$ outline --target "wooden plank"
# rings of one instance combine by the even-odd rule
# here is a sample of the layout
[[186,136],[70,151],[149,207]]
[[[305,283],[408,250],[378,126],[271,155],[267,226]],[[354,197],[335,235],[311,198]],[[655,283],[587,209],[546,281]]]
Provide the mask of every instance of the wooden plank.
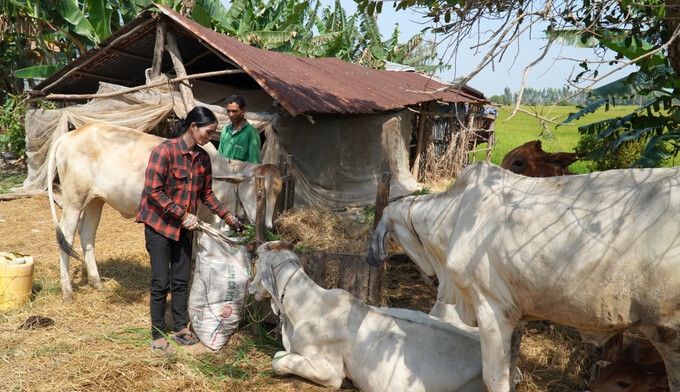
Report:
[[386,303],[384,303],[382,295],[383,280],[385,264],[379,267],[374,267],[369,265],[365,261],[364,264],[368,267],[369,271],[368,288],[368,292],[367,296],[366,303],[373,306],[386,306]]
[[357,275],[356,267],[356,263],[354,255],[342,254],[334,254],[333,259],[339,260],[339,274],[338,287],[347,291],[356,297],[363,301],[365,296],[356,288],[359,286],[358,281],[362,278]]
[[389,201],[390,187],[391,173],[385,171],[382,175],[381,183],[378,185],[376,197],[374,220],[374,229],[376,228],[382,217],[384,208],[388,205]]
[[16,192],[14,193],[0,194],[0,201],[7,201],[26,198],[30,198],[37,195],[37,193],[30,193],[32,192],[24,193],[20,192]]
[[422,141],[424,130],[424,126],[425,116],[421,114],[419,117],[418,129],[416,143],[416,149],[414,161],[413,166],[411,169],[412,176],[417,180],[419,175],[419,168],[423,141]]
[[263,244],[265,241],[265,231],[264,233],[265,225],[266,206],[265,189],[265,180],[263,176],[255,176],[256,192],[256,211],[255,234],[255,241],[257,241],[257,245]]
[[286,163],[279,161],[277,165],[280,171],[281,176],[282,188],[277,198],[275,206],[275,213],[274,220],[281,214],[285,211],[286,204],[285,199],[286,197],[287,183],[290,178],[288,174],[288,169]]
[[326,262],[336,260],[339,262],[339,277],[337,287],[347,291],[362,301],[370,305],[377,306],[383,306],[381,293],[382,291],[382,267],[372,267],[365,261],[366,255],[362,254],[328,253],[321,251],[302,252],[295,251],[306,274],[318,285],[324,287],[326,276]]
[[290,154],[287,157],[287,168],[288,172],[286,173],[290,175],[290,181],[287,182],[287,186],[286,199],[285,209],[292,209],[294,205],[295,187],[295,173],[293,163],[294,165],[294,156]]
[[296,251],[302,266],[306,274],[318,285],[323,287],[324,285],[326,275],[325,266],[326,254],[322,251],[300,252]]

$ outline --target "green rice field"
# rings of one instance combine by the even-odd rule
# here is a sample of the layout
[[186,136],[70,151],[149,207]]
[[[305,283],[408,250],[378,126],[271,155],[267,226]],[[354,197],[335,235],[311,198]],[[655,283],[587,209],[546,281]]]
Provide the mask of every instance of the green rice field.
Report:
[[[552,123],[547,123],[545,129],[539,119],[522,112],[518,112],[510,118],[512,107],[499,108],[495,124],[496,144],[491,157],[493,163],[500,165],[504,156],[511,150],[529,141],[538,139],[542,140],[542,149],[547,152],[573,152],[581,136],[577,127],[610,118],[628,114],[634,110],[634,106],[616,106],[607,111],[601,109],[569,124],[558,126]],[[564,121],[570,113],[577,112],[577,108],[573,106],[541,107],[533,107],[521,106],[522,110],[532,112],[558,123]],[[572,172],[581,174],[590,171],[584,162],[576,162],[569,167]],[[476,161],[484,160],[484,153],[478,153],[475,158]]]

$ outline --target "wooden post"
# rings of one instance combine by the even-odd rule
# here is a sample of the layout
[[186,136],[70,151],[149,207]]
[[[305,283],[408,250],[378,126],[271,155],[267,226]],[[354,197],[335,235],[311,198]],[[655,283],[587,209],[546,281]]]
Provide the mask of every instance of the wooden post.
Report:
[[265,181],[264,176],[256,176],[255,179],[256,188],[257,206],[256,212],[255,233],[255,240],[260,244],[265,243],[264,224],[266,209],[265,186]]
[[317,250],[313,251],[303,252],[295,251],[306,274],[319,286],[324,287],[324,283],[326,278],[326,267],[325,263],[326,259],[326,252]]
[[293,168],[294,156],[288,153],[286,166],[289,177],[289,182],[287,187],[286,198],[286,202],[285,209],[289,209],[293,208],[294,204],[295,190],[295,172]]
[[166,23],[163,17],[159,17],[157,22],[156,29],[156,35],[154,51],[152,64],[150,76],[150,79],[153,80],[160,76],[162,63],[164,43],[164,38],[166,31]]
[[416,151],[414,159],[414,163],[412,169],[412,174],[416,181],[418,180],[419,172],[420,156],[421,156],[423,140],[424,126],[425,119],[426,115],[424,114],[422,109],[419,116],[418,130],[416,144]]
[[383,172],[382,176],[381,183],[378,184],[378,188],[376,198],[376,202],[374,220],[374,229],[376,228],[379,222],[382,217],[384,208],[386,207],[389,202],[390,184],[391,177],[391,173],[387,172]]
[[[172,32],[168,31],[166,34],[166,42],[165,48],[169,53],[173,63],[176,74],[179,77],[185,77],[187,76],[185,68],[184,68],[181,56]],[[181,94],[185,109],[185,113],[187,113],[196,106],[191,88],[188,83],[183,82],[179,84],[180,95]]]

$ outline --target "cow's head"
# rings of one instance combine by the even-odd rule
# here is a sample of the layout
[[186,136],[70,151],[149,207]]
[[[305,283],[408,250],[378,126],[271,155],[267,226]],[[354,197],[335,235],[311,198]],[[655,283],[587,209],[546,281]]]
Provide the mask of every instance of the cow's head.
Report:
[[279,297],[279,293],[276,280],[276,276],[284,266],[284,264],[292,260],[299,265],[299,260],[293,250],[293,244],[285,241],[273,241],[260,245],[256,251],[254,266],[255,271],[255,275],[253,279],[249,284],[248,290],[249,294],[254,295],[256,301],[261,301],[267,298],[272,298],[271,306],[273,311],[278,314],[280,309]]
[[272,164],[261,164],[251,166],[242,172],[231,175],[233,181],[237,178],[243,180],[238,186],[238,198],[249,219],[254,223],[257,210],[257,202],[258,198],[256,185],[257,177],[262,177],[264,181],[264,196],[266,203],[265,222],[265,227],[271,230],[273,227],[273,217],[278,196],[282,189],[282,180],[280,171],[276,165]]
[[670,391],[668,379],[665,372],[652,372],[648,371],[638,362],[639,350],[639,342],[634,342],[625,349],[622,358],[603,367],[598,378],[586,388],[582,391],[593,392],[666,392]]
[[565,152],[549,153],[542,150],[541,144],[541,140],[534,140],[516,148],[509,152],[504,158],[501,165],[502,167],[515,173],[531,177],[548,177],[572,174],[567,167],[585,155],[581,153],[569,153]]

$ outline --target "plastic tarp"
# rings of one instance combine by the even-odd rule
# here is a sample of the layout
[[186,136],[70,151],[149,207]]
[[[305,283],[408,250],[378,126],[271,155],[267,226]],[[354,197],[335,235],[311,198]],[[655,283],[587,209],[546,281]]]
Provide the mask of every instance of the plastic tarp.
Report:
[[[262,90],[241,90],[228,86],[195,81],[192,90],[196,104],[208,107],[217,115],[220,129],[229,123],[223,99],[232,94],[242,94],[247,100],[247,118],[264,135],[263,162],[277,164],[285,162],[289,154],[294,155],[293,173],[295,177],[295,206],[314,205],[333,209],[374,204],[377,187],[384,171],[392,174],[390,193],[391,198],[408,195],[420,187],[409,172],[408,152],[412,115],[409,110],[362,115],[315,115],[293,117],[286,113],[281,114],[277,103]],[[178,117],[184,117],[186,113],[179,91],[165,85],[115,96],[92,99],[87,103],[49,110],[29,108],[26,115],[28,174],[23,186],[24,191],[46,190],[46,160],[50,145],[62,135],[90,122],[100,122],[124,126],[148,132],[173,113]],[[101,82],[98,95],[122,91],[125,87]]]

